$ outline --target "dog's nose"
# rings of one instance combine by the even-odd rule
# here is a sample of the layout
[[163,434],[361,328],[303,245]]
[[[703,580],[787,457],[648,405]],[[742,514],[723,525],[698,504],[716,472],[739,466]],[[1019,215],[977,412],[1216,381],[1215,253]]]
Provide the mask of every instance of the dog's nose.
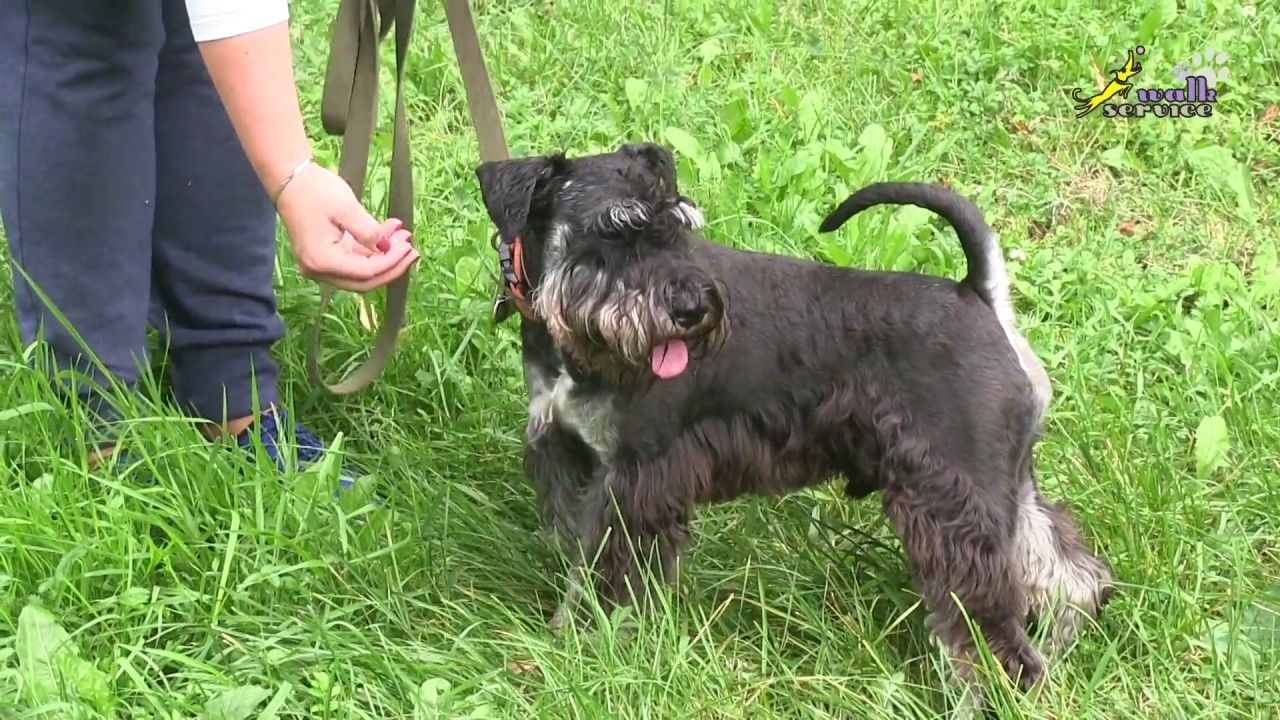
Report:
[[672,319],[682,330],[689,330],[699,325],[706,317],[710,310],[710,304],[707,291],[695,291],[677,292],[673,299],[672,310]]
[[684,330],[688,330],[697,326],[705,317],[708,311],[706,307],[700,305],[692,307],[673,310],[673,319],[680,328]]

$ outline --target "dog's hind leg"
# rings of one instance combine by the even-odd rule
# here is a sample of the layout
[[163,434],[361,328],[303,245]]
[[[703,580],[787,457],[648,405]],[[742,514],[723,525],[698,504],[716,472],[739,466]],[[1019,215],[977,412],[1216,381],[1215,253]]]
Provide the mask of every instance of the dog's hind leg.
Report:
[[885,486],[882,496],[885,512],[898,531],[905,548],[913,577],[929,611],[928,625],[936,638],[943,644],[962,683],[981,698],[974,671],[980,660],[966,617],[973,620],[991,652],[1010,678],[1026,691],[1038,683],[1044,672],[1044,662],[1030,642],[1025,626],[1026,602],[1019,571],[1011,556],[1014,521],[1010,505],[979,496],[972,481],[944,467],[929,477],[901,477]]
[[1040,494],[1034,469],[1028,469],[1018,490],[1018,514],[1015,537],[1016,556],[1028,595],[1030,613],[1039,622],[1051,622],[1047,651],[1049,655],[1057,654],[1071,643],[1080,627],[1088,618],[1096,617],[1113,592],[1112,575],[1106,564],[1091,552],[1063,506],[1051,504]]

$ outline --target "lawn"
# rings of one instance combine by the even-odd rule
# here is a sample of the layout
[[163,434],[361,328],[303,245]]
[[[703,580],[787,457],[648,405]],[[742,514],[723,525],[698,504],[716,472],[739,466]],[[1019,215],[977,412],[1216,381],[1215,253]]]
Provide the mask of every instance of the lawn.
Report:
[[[845,264],[962,277],[964,261],[953,233],[912,210],[870,212],[835,235],[817,236],[818,220],[851,190],[877,179],[942,181],[973,197],[1003,237],[1022,325],[1050,371],[1056,394],[1039,460],[1047,494],[1070,502],[1086,534],[1117,571],[1121,591],[1033,696],[998,695],[1000,718],[1280,718],[1280,377],[1279,28],[1271,8],[1218,0],[1076,3],[837,1],[479,1],[475,10],[514,154],[598,152],[628,140],[655,139],[677,152],[683,190],[706,210],[712,240]],[[120,477],[91,474],[74,442],[78,420],[25,365],[11,315],[4,317],[0,375],[0,715],[5,718],[847,718],[889,720],[938,717],[947,701],[900,547],[871,500],[849,503],[834,486],[777,500],[743,500],[701,513],[681,592],[627,640],[606,628],[553,635],[545,625],[560,589],[519,461],[525,406],[515,322],[494,329],[487,318],[497,270],[473,169],[478,155],[440,6],[422,1],[409,73],[421,262],[414,271],[410,318],[391,366],[368,392],[337,399],[308,384],[304,332],[318,301],[281,243],[280,306],[293,331],[279,348],[291,407],[369,469],[386,506],[378,510],[357,495],[329,502],[330,465],[279,475],[259,472],[166,413],[157,390],[134,408],[138,464]],[[1136,44],[1146,48],[1138,87],[1177,87],[1173,66],[1210,46],[1230,54],[1212,118],[1075,118],[1070,87],[1092,91]],[[333,2],[294,2],[300,88],[322,158],[331,163],[338,145],[319,130],[319,103]],[[348,294],[325,323],[325,369],[334,375],[372,343]],[[68,633],[79,657],[58,656],[66,697],[37,698],[35,678],[59,634]],[[385,202],[387,122],[369,180],[375,208]]]

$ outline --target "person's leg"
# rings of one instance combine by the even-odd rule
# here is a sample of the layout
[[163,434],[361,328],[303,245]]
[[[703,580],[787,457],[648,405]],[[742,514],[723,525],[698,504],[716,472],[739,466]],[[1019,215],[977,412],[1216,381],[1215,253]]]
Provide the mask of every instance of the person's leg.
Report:
[[[145,361],[153,210],[155,206],[154,123],[153,102],[157,55],[163,36],[157,0],[0,0],[0,141],[0,208],[12,261],[15,302],[22,341],[46,340],[57,369],[81,371],[101,387],[108,377],[133,386]],[[111,445],[109,424],[116,414],[102,394],[77,383],[76,391],[101,418],[106,436],[90,440],[105,449]],[[67,329],[27,280],[23,272],[73,328]],[[95,355],[107,372],[89,364]]]
[[263,410],[277,402],[278,367],[269,350],[284,334],[272,286],[276,247],[274,210],[244,154],[192,38],[184,0],[152,0],[162,7],[166,35],[156,79],[155,116],[158,182],[152,265],[158,311],[152,319],[169,343],[174,394],[181,405],[218,426],[231,425],[231,431],[242,430],[254,413],[254,387]]
[[158,192],[154,240],[153,280],[162,317],[154,318],[168,338],[175,396],[198,416],[211,421],[211,435],[230,433],[248,450],[257,438],[271,459],[279,463],[283,444],[291,445],[304,464],[318,459],[325,446],[304,427],[289,422],[278,405],[278,366],[269,353],[285,330],[277,311],[272,277],[277,250],[275,211],[245,155],[195,45],[183,0],[161,0],[167,41],[160,56],[156,105]]

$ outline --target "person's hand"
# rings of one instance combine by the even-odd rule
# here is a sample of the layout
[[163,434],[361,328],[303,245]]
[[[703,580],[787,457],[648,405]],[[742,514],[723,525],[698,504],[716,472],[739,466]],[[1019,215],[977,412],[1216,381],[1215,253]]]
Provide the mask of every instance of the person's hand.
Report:
[[419,257],[400,221],[393,218],[380,223],[365,210],[348,185],[338,175],[312,162],[294,176],[277,198],[277,208],[286,229],[295,258],[302,274],[306,277],[352,291],[365,292],[383,286],[404,274]]

